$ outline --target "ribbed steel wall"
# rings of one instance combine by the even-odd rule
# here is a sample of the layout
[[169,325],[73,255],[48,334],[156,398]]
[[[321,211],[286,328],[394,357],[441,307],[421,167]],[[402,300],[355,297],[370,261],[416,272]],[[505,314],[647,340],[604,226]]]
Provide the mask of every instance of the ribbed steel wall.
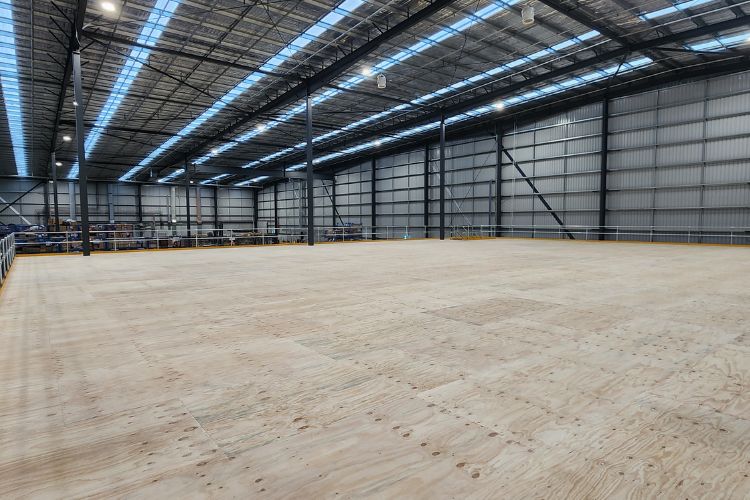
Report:
[[[610,107],[609,192],[607,202],[607,224],[614,226],[654,226],[653,240],[675,240],[674,228],[721,228],[750,227],[750,74],[742,73],[653,91],[613,100]],[[702,241],[719,241],[715,238],[704,237]]]
[[[750,74],[742,73],[650,91],[609,101],[606,216],[607,238],[679,241],[728,242],[727,237],[711,237],[712,229],[750,227]],[[590,229],[589,238],[598,237],[602,151],[603,103],[598,102],[530,123],[505,123],[501,142],[566,226]],[[495,221],[496,202],[495,169],[495,137],[450,141],[446,146],[446,227],[492,225]],[[376,159],[376,226],[424,226],[424,147],[410,152]],[[505,155],[501,163],[500,199],[502,234],[559,237],[558,223]],[[343,222],[370,225],[371,160],[336,174],[336,206]],[[428,188],[431,235],[436,236],[439,222],[439,146],[429,146]],[[269,213],[272,188],[266,188],[261,195],[261,212]],[[328,209],[331,201],[316,189],[316,202]],[[331,217],[316,217],[316,225],[331,226]],[[296,215],[283,221],[290,225],[299,226],[298,201]],[[279,187],[282,199],[289,200],[289,184]]]
[[[723,242],[727,240],[700,233],[700,229],[748,228],[750,218],[750,74],[742,73],[655,90],[609,101],[607,197],[605,225],[609,231],[637,226],[639,235],[620,233],[613,237],[652,240]],[[567,227],[598,228],[603,103],[592,104],[530,123],[503,123],[502,146],[508,150]],[[430,236],[436,236],[439,222],[439,149],[435,144],[404,153],[376,158],[376,226],[416,237],[424,236],[425,190],[428,196]],[[494,183],[496,142],[493,136],[450,141],[446,145],[446,227],[494,225],[497,208],[497,187]],[[372,161],[368,160],[335,174],[335,202],[337,216],[334,220],[332,182],[315,181],[315,226],[324,227],[349,223],[371,227]],[[501,163],[500,202],[502,234],[546,236],[541,229],[558,225],[507,157]],[[291,180],[260,190],[258,212],[261,225],[274,226],[274,191],[277,195],[279,226],[298,227],[307,225],[305,181]],[[221,188],[219,196],[219,215],[228,228],[253,226],[253,194],[251,190]],[[143,186],[144,221],[167,225],[169,186]],[[135,185],[115,184],[115,209],[117,222],[135,221]],[[106,185],[96,183],[89,188],[92,222],[108,221]],[[15,205],[33,222],[41,222],[43,194],[41,185]],[[30,180],[0,180],[0,195],[9,201],[36,183]],[[202,190],[203,219],[213,220],[212,186]],[[67,215],[67,182],[60,182],[61,215]],[[178,187],[178,218],[184,223],[184,188]],[[8,209],[0,215],[2,222],[21,222]],[[425,177],[425,153],[428,157],[428,171]],[[548,236],[560,236],[554,228]]]
[[[525,125],[515,127],[502,137],[502,144],[536,187],[561,220],[567,225],[580,226],[596,226],[598,219],[600,170],[602,139],[602,103],[596,103]],[[551,227],[550,237],[557,234],[557,223],[538,197],[507,157],[503,156],[501,175],[501,224],[509,229],[516,235],[529,235],[524,228],[537,228],[535,236],[546,236],[539,228]]]

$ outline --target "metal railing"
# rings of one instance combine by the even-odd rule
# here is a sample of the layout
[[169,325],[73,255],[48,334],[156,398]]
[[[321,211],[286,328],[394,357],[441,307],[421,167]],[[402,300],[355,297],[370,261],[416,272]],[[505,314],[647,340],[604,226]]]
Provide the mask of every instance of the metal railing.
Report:
[[[448,228],[447,235],[453,239],[468,239],[504,237],[517,237],[591,240],[750,244],[750,228],[738,227],[712,228],[650,226],[611,226],[603,229],[595,226],[529,226],[461,225]],[[286,226],[277,228],[247,229],[229,229],[195,228],[189,232],[185,229],[94,230],[90,232],[92,251],[116,251],[179,248],[253,246],[284,244],[307,244],[307,228]],[[314,228],[314,241],[334,243],[360,241],[419,239],[429,237],[437,237],[437,228],[425,226],[330,226]],[[77,231],[59,232],[18,232],[10,245],[19,253],[76,253],[82,250],[81,232]]]
[[[229,229],[195,228],[188,232],[186,228],[176,229],[90,230],[91,251],[116,251],[179,248],[254,246],[282,244],[307,244],[307,227],[280,227],[279,228],[245,229]],[[314,234],[315,242],[345,242],[369,240],[400,240],[426,237],[429,229],[423,226],[331,226],[329,227],[316,227]],[[77,253],[82,251],[81,231],[47,232],[20,232],[14,243],[18,253]]]
[[519,237],[586,240],[665,242],[682,243],[712,243],[735,244],[750,244],[750,227],[720,227],[666,226],[608,226],[604,228],[597,226],[581,226],[575,225],[559,226],[463,225],[450,227],[450,237],[454,239],[468,239],[504,237]]
[[14,233],[0,239],[0,286],[2,286],[9,272],[16,254],[15,239]]

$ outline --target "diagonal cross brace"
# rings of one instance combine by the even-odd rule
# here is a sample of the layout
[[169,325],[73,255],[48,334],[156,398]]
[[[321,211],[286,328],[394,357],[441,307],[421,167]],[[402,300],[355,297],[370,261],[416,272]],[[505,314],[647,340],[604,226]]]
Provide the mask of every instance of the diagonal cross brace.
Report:
[[503,152],[521,175],[526,182],[558,224],[562,227],[565,233],[571,240],[576,239],[573,235],[565,226],[565,224],[559,217],[533,183],[528,177],[519,164],[514,159],[506,149],[501,147],[502,152]]

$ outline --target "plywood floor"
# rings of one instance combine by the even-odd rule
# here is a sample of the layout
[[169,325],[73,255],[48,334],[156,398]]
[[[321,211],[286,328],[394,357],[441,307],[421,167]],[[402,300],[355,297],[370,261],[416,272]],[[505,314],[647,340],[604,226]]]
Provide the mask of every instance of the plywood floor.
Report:
[[260,498],[750,498],[750,249],[740,248],[518,240],[489,241],[420,241],[96,255],[92,257],[20,257],[0,298],[0,495],[5,497]]

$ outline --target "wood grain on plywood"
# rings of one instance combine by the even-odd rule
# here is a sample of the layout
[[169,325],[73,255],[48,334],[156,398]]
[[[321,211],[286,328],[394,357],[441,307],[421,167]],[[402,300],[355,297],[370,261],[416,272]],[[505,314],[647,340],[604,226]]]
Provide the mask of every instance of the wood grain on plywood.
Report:
[[750,348],[747,304],[750,255],[746,248],[583,244],[521,240],[491,240],[254,248],[99,255],[88,258],[19,259],[0,303],[0,492],[14,498],[140,497],[281,498],[746,498],[750,496]]

